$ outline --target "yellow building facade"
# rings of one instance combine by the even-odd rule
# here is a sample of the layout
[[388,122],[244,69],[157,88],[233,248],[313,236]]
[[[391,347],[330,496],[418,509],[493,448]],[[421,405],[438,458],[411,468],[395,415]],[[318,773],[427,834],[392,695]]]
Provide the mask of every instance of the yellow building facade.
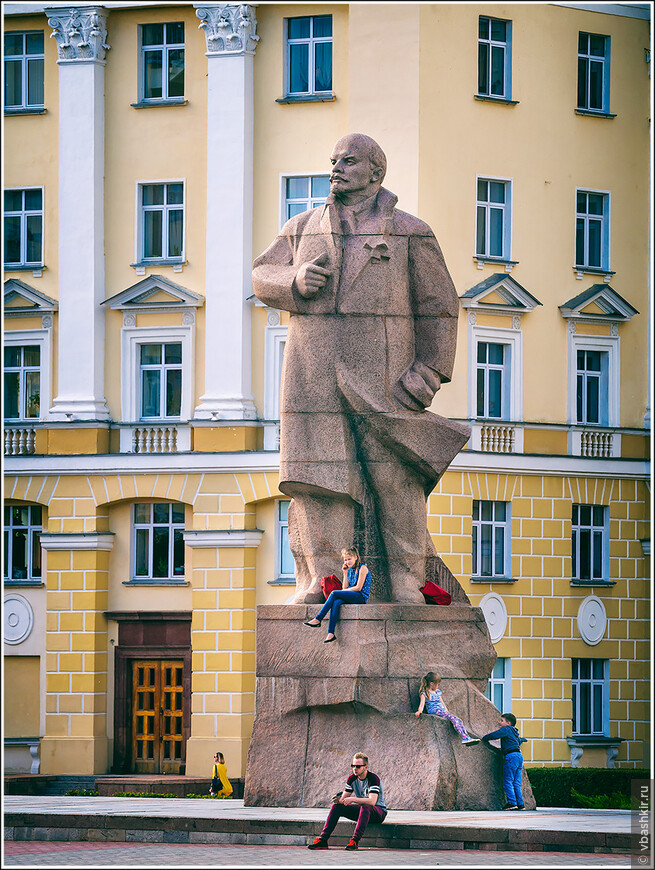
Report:
[[115,3],[61,7],[14,3],[5,5],[5,470],[5,769],[56,774],[162,772],[206,776],[218,746],[233,777],[243,776],[254,714],[256,607],[286,601],[294,589],[286,531],[287,501],[278,490],[279,382],[288,315],[257,303],[250,282],[251,260],[270,243],[288,216],[325,201],[331,146],[345,132],[364,131],[381,143],[389,162],[385,186],[435,231],[462,302],[454,380],[436,395],[434,411],[471,424],[472,436],[427,502],[427,523],[437,550],[476,606],[482,607],[499,658],[487,691],[493,702],[519,719],[527,765],[646,767],[650,757],[650,358],[649,163],[650,24],[648,4],[313,4]]

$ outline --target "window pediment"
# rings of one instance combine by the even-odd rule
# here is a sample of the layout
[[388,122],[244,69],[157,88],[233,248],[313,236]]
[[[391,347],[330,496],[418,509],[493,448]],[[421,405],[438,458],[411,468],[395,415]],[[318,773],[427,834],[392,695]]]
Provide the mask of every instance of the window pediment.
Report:
[[609,323],[626,322],[639,312],[616,291],[609,284],[595,284],[558,307],[564,318],[568,320],[577,320],[589,322],[602,322]]
[[109,306],[112,310],[135,311],[167,311],[182,310],[201,307],[205,301],[203,297],[159,275],[151,275],[106,300],[101,304]]
[[468,290],[460,296],[462,307],[466,309],[471,309],[493,314],[503,314],[522,315],[543,304],[525,289],[512,277],[502,273],[496,273]]
[[4,285],[4,311],[5,317],[14,317],[30,315],[49,315],[58,309],[57,301],[27,284],[17,279],[8,279]]

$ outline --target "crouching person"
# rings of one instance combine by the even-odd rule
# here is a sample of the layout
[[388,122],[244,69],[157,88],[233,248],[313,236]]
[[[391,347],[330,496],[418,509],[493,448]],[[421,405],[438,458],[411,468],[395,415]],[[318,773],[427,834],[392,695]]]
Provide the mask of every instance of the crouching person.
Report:
[[327,849],[329,839],[338,821],[342,816],[356,822],[354,833],[345,849],[349,851],[357,850],[359,842],[369,822],[382,823],[387,815],[387,810],[384,800],[381,782],[378,776],[368,771],[368,757],[361,753],[356,753],[351,764],[352,772],[348,778],[343,792],[334,795],[332,799],[333,804],[322,832],[307,848],[312,849]]

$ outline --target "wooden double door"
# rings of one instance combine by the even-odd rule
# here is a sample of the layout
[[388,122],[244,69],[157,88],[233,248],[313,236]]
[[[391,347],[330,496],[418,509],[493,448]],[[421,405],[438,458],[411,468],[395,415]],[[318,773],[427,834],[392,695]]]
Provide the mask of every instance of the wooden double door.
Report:
[[132,661],[132,720],[131,724],[133,769],[135,773],[154,774],[164,773],[177,774],[184,760],[184,719],[185,715],[184,664],[183,659],[138,659]]

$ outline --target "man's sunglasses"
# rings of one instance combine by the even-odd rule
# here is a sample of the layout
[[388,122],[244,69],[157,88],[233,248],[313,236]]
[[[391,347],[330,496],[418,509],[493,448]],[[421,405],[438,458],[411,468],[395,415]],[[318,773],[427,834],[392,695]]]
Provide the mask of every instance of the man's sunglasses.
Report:
[[354,768],[358,769],[367,766],[363,764],[351,764],[351,767]]

